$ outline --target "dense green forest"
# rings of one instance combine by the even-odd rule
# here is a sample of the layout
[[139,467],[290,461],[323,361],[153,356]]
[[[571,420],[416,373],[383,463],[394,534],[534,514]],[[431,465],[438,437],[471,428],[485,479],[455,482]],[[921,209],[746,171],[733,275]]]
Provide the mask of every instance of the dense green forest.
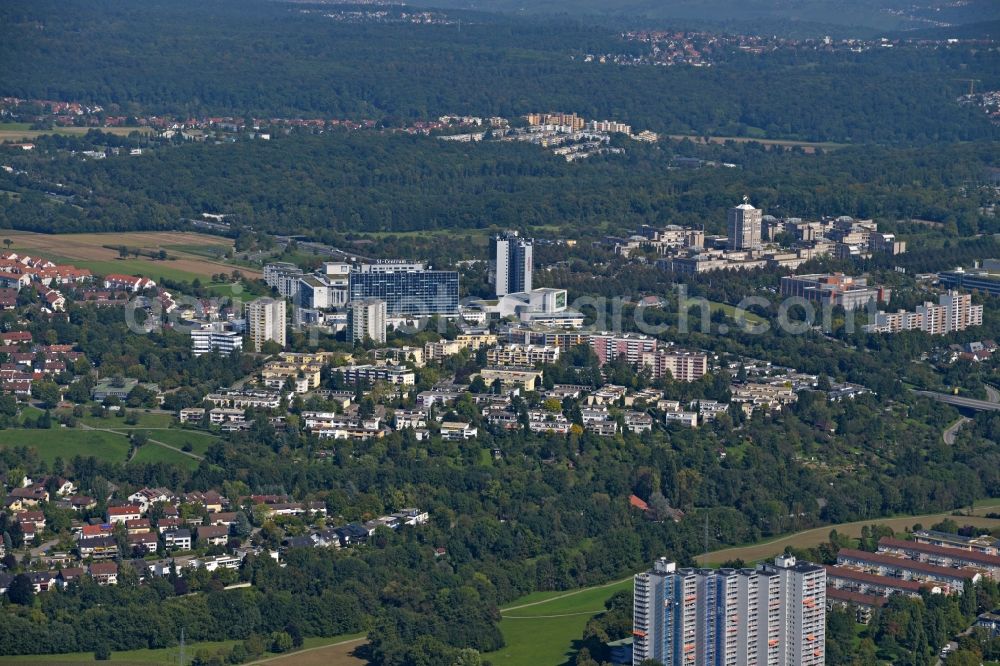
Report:
[[945,2],[930,2],[922,7],[906,0],[803,0],[777,3],[765,0],[673,0],[667,3],[660,0],[623,0],[610,4],[596,0],[541,0],[528,4],[514,0],[420,0],[414,4],[432,7],[460,7],[495,11],[549,13],[581,13],[622,20],[639,16],[648,21],[735,23],[746,25],[767,25],[767,34],[798,33],[817,35],[844,32],[855,37],[875,33],[879,30],[908,30],[925,27],[928,17],[940,22],[969,23],[999,16],[997,6],[988,0],[977,0],[959,3]]
[[761,56],[741,55],[709,68],[624,67],[572,60],[570,56],[632,50],[611,30],[564,18],[534,20],[478,14],[462,15],[463,25],[343,24],[323,17],[324,9],[304,14],[309,4],[225,0],[213,3],[109,0],[70,3],[17,0],[0,6],[0,61],[19,63],[0,71],[0,93],[19,97],[86,101],[124,112],[277,116],[299,115],[401,119],[435,117],[447,113],[514,116],[537,110],[561,109],[592,117],[615,117],[638,128],[664,132],[733,135],[761,132],[768,136],[827,141],[921,142],[981,139],[999,135],[982,114],[954,103],[965,84],[954,79],[976,77],[986,87],[1000,87],[1000,62],[994,50],[963,47],[876,49],[862,53],[779,52]]
[[[979,190],[987,166],[998,164],[998,143],[939,145],[915,148],[853,147],[817,155],[764,150],[759,144],[701,147],[688,143],[626,144],[626,154],[570,164],[534,146],[519,144],[457,144],[424,137],[341,132],[313,135],[302,132],[265,141],[162,147],[138,158],[117,157],[85,161],[63,149],[69,139],[40,140],[33,153],[11,152],[4,159],[25,173],[0,172],[0,190],[19,193],[17,197],[0,197],[0,228],[71,232],[177,228],[181,219],[206,212],[235,214],[235,221],[263,230],[306,233],[319,238],[333,232],[356,232],[544,227],[570,238],[631,231],[641,224],[685,224],[724,233],[725,210],[745,194],[768,213],[781,216],[847,215],[895,220],[914,217],[944,223],[952,235],[999,231],[997,219],[981,215],[979,208],[990,201],[990,190]],[[689,154],[738,164],[740,168],[669,169],[675,154]]]

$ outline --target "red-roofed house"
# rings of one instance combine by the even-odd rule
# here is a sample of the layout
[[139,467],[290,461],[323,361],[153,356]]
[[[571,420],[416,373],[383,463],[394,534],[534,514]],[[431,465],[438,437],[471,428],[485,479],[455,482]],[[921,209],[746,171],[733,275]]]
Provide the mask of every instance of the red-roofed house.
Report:
[[645,512],[649,510],[649,507],[647,503],[636,495],[632,494],[629,499],[630,505],[641,510]]
[[0,333],[0,343],[7,345],[16,344],[30,344],[32,341],[32,334],[28,331],[10,331],[6,332]]
[[142,516],[141,507],[128,505],[129,506],[109,507],[107,512],[107,516],[109,523],[125,523],[130,520],[139,520]]

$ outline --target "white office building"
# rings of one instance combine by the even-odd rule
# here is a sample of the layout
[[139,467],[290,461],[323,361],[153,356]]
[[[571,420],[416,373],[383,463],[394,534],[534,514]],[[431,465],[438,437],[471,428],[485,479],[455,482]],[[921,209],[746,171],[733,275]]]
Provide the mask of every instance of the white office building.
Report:
[[242,335],[237,331],[233,330],[227,322],[212,322],[193,328],[190,332],[192,343],[192,352],[195,357],[208,353],[215,352],[226,355],[242,349]]

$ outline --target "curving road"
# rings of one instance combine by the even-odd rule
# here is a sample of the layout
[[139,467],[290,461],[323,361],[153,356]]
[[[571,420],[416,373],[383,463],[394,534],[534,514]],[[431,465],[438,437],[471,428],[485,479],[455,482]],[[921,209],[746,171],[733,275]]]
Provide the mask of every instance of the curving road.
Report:
[[967,423],[972,420],[967,417],[961,417],[946,429],[944,431],[942,435],[945,444],[949,445],[953,445],[958,431]]

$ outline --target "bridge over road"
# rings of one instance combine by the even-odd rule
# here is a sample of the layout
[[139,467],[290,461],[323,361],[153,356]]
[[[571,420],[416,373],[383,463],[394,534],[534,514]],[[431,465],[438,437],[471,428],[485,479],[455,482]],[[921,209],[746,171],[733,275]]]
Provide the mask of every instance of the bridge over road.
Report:
[[961,409],[966,409],[978,411],[1000,411],[1000,403],[975,399],[959,396],[927,391],[915,391],[915,393],[925,396],[937,401],[955,406]]

